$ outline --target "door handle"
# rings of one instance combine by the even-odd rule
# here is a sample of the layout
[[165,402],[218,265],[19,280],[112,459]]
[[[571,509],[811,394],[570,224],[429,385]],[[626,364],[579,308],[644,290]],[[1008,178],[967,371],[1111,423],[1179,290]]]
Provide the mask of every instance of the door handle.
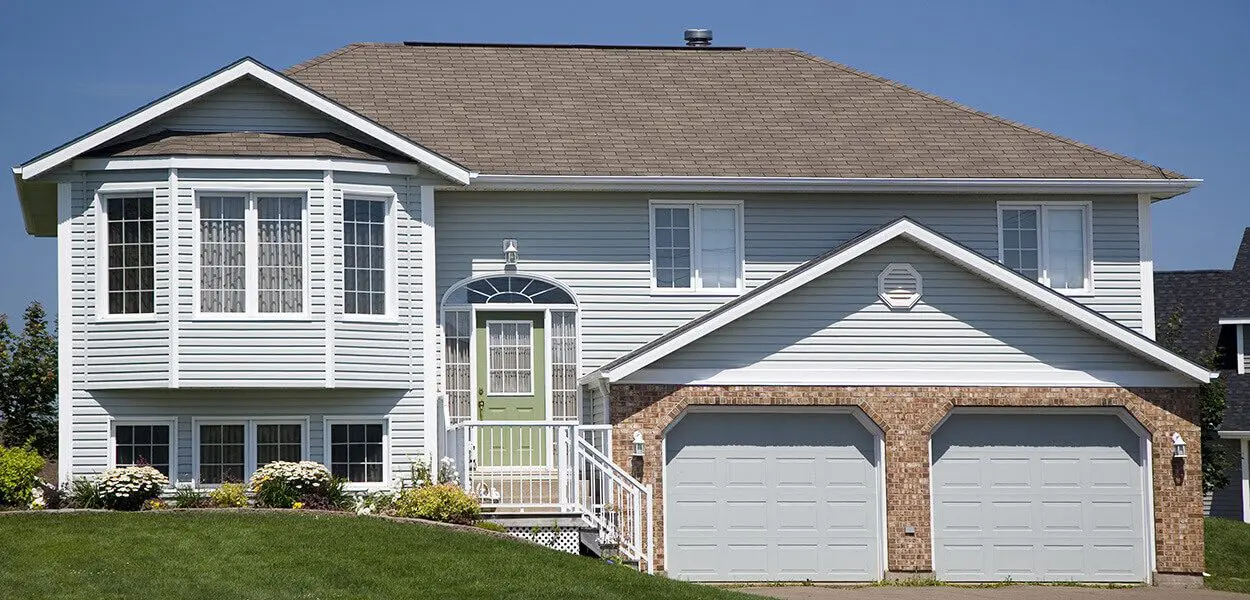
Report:
[[478,405],[479,415],[483,412],[485,408],[485,404],[484,400],[479,400]]

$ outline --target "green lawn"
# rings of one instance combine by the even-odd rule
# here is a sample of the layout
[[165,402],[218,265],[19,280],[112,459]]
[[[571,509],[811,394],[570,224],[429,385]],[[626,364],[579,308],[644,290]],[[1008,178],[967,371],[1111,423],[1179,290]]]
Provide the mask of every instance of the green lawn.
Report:
[[1212,575],[1206,578],[1207,586],[1214,589],[1246,593],[1250,593],[1250,524],[1226,519],[1209,518],[1205,520],[1206,558],[1206,571]]
[[746,597],[733,592],[643,575],[626,568],[512,541],[436,527],[366,518],[267,513],[152,512],[0,515],[0,595],[1,599],[58,598],[91,599],[134,598],[239,600],[251,598],[280,599],[379,598],[497,598],[534,599],[612,598],[733,599]]

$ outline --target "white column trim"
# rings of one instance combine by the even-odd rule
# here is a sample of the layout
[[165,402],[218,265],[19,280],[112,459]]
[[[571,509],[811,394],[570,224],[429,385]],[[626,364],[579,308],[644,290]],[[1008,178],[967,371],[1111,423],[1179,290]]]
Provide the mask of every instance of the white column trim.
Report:
[[178,269],[181,241],[178,226],[178,213],[180,209],[178,199],[179,176],[177,168],[170,168],[168,179],[168,222],[169,234],[167,242],[169,255],[167,272],[169,312],[169,388],[176,389],[180,387],[180,298],[181,290],[178,284]]
[[334,313],[334,275],[335,271],[334,250],[333,204],[334,181],[332,170],[325,170],[323,174],[323,301],[324,306],[325,388],[336,388],[335,358],[336,354],[335,343],[336,339]]
[[72,287],[73,277],[72,244],[74,240],[72,222],[72,203],[73,183],[57,183],[57,203],[58,217],[57,240],[58,281],[57,322],[58,357],[58,483],[62,485],[68,482],[72,473],[73,453],[72,447],[73,407],[73,316]]
[[437,417],[437,373],[439,369],[436,361],[438,340],[437,331],[437,306],[435,236],[435,217],[434,186],[422,185],[420,189],[420,213],[419,218],[421,238],[421,287],[420,291],[423,344],[420,365],[434,365],[433,369],[422,369],[422,383],[424,394],[424,421],[427,425],[425,433],[425,444],[432,470],[436,472],[439,459],[438,452],[438,441],[442,424]]
[[1250,439],[1244,438],[1240,440],[1241,452],[1241,472],[1242,476],[1241,485],[1242,513],[1243,522],[1250,523]]
[[1153,268],[1153,250],[1151,216],[1151,196],[1147,194],[1139,194],[1138,198],[1139,238],[1139,256],[1141,271],[1141,307],[1142,323],[1141,330],[1144,335],[1152,340],[1156,338],[1155,310]]

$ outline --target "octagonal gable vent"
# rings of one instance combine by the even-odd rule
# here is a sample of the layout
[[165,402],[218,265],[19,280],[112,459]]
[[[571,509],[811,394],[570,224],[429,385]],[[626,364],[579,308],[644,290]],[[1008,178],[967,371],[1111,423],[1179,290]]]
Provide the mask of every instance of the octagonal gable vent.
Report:
[[883,269],[878,278],[879,295],[886,305],[895,309],[910,309],[918,302],[922,294],[922,279],[919,273],[908,263],[891,263]]

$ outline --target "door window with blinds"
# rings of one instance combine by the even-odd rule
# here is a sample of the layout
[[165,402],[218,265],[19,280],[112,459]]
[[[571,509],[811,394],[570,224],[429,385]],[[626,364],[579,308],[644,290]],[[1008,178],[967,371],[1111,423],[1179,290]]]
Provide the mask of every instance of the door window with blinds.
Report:
[[1069,293],[1087,293],[1092,291],[1092,256],[1089,241],[1091,237],[1090,204],[1085,202],[1049,203],[999,203],[1000,229],[1000,256],[1003,264],[1021,274],[1059,291]]
[[529,321],[487,321],[488,353],[488,393],[492,395],[533,395],[533,381],[534,371],[532,345],[533,341],[533,323]]
[[198,198],[198,312],[205,314],[297,315],[306,313],[308,277],[306,262],[306,199],[304,195],[272,193],[201,193]]
[[651,204],[652,274],[653,288],[659,291],[686,291],[732,292],[743,289],[742,205],[738,203],[712,202],[680,202],[662,201]]

